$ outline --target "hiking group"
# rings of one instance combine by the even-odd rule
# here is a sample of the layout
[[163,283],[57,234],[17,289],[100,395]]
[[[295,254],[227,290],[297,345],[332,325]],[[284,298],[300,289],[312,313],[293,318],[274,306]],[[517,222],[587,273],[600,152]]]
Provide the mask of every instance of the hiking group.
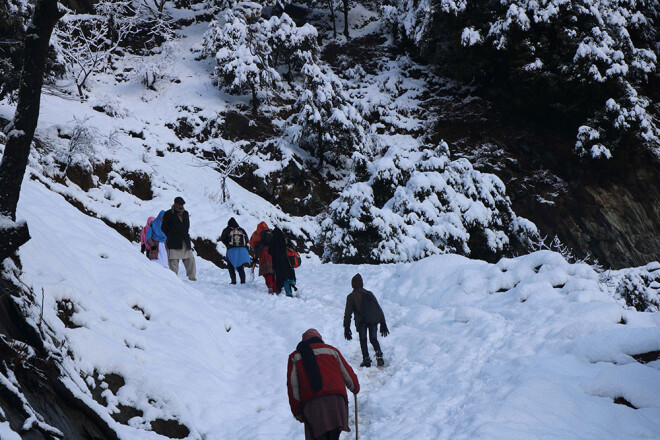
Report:
[[[338,440],[342,431],[350,431],[348,424],[348,401],[346,386],[355,396],[361,389],[355,372],[337,349],[325,343],[317,330],[309,329],[303,335],[294,352],[289,355],[287,369],[287,389],[291,411],[296,420],[304,424],[305,440]],[[283,291],[291,298],[296,287],[295,268],[300,267],[300,257],[293,244],[278,227],[271,229],[266,222],[261,221],[248,240],[247,233],[232,216],[223,230],[219,239],[226,248],[227,267],[232,285],[237,283],[236,272],[242,285],[246,282],[245,267],[251,267],[252,273],[258,264],[258,275],[263,276],[269,294],[279,294]],[[192,281],[196,281],[196,266],[189,232],[190,222],[188,213],[184,208],[185,201],[180,197],[176,197],[171,209],[160,211],[157,217],[149,217],[141,236],[142,250],[149,258],[178,274],[179,262],[182,259],[188,278]],[[347,295],[343,321],[344,335],[347,340],[352,340],[351,320],[353,320],[359,339],[362,356],[361,367],[371,367],[372,361],[369,354],[368,341],[373,346],[378,367],[384,365],[383,354],[378,339],[378,325],[383,338],[389,334],[384,314],[374,294],[364,288],[362,276],[358,273],[351,280],[352,292]]]
[[[236,219],[231,217],[218,240],[226,246],[226,262],[232,285],[237,283],[236,272],[242,285],[246,282],[245,267],[251,267],[252,271],[259,265],[259,275],[264,277],[268,293],[279,295],[283,289],[287,297],[293,297],[293,290],[297,290],[295,270],[301,263],[300,255],[295,248],[295,244],[287,238],[280,228],[270,229],[264,221],[260,223],[249,239],[245,230],[239,226]],[[196,281],[196,267],[191,240],[189,233],[190,223],[188,211],[184,207],[185,202],[182,197],[175,197],[173,206],[168,210],[161,211],[157,217],[149,217],[141,235],[141,249],[150,259],[170,269],[178,275],[179,261],[183,262],[189,280]]]
[[[348,423],[348,405],[347,388],[355,395],[359,393],[360,387],[357,376],[338,349],[325,343],[317,330],[312,328],[303,333],[301,342],[297,344],[296,350],[289,355],[287,367],[287,389],[291,411],[295,419],[304,424],[305,440],[338,440],[342,431],[351,432]],[[371,363],[367,342],[367,334],[374,349],[378,366],[384,366],[383,354],[377,338],[378,324],[381,336],[386,337],[389,333],[383,311],[373,293],[363,288],[362,276],[358,273],[351,280],[353,290],[347,297],[343,322],[346,340],[352,340],[350,325],[352,317],[358,332],[363,360],[360,367],[370,367]],[[357,398],[355,396],[356,423],[357,430]]]
[[227,248],[227,263],[232,285],[236,283],[236,272],[238,272],[241,285],[245,283],[245,268],[250,266],[253,273],[256,266],[259,266],[259,276],[263,276],[269,294],[281,294],[283,289],[287,297],[293,297],[293,290],[297,290],[295,268],[300,267],[300,256],[296,250],[293,242],[286,237],[281,229],[277,227],[271,230],[265,222],[260,222],[248,241],[246,231],[239,226],[236,220],[232,217],[223,231],[220,240]]

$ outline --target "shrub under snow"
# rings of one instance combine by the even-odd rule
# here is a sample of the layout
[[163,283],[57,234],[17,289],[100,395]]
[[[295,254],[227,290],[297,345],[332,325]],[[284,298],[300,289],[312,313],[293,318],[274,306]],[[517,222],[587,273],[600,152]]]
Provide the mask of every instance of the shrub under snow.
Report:
[[323,256],[326,261],[353,263],[395,262],[416,260],[432,255],[452,252],[479,258],[492,259],[529,246],[529,237],[537,234],[535,226],[530,222],[515,215],[500,179],[493,175],[479,172],[465,159],[450,160],[447,144],[443,142],[436,148],[421,148],[402,137],[397,137],[384,153],[376,157],[358,152],[354,156],[356,177],[330,206],[329,215],[323,223],[321,237],[325,251]]
[[633,307],[638,311],[655,312],[660,311],[660,264],[653,262],[642,268],[626,273],[620,281],[616,289],[616,295],[620,298],[624,299],[627,305]]

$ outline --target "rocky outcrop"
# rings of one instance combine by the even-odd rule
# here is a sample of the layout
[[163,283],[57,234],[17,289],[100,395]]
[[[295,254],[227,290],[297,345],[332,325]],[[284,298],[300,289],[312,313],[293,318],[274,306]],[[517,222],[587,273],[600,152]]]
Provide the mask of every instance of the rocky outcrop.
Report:
[[0,422],[8,422],[11,430],[19,434],[22,439],[48,439],[61,438],[71,440],[81,439],[104,440],[118,440],[117,435],[105,422],[61,383],[63,374],[56,357],[45,349],[38,331],[28,323],[24,314],[17,305],[15,298],[26,293],[21,289],[0,278]]
[[494,173],[505,182],[515,213],[527,218],[537,225],[542,235],[551,239],[556,235],[579,258],[590,256],[606,268],[619,268],[643,265],[660,258],[660,160],[649,151],[634,145],[629,145],[614,159],[597,162],[580,159],[574,152],[573,128],[566,126],[563,121],[550,117],[538,119],[518,114],[503,114],[494,104],[478,98],[457,96],[439,107],[435,136],[449,141],[453,154],[470,159],[476,169]]

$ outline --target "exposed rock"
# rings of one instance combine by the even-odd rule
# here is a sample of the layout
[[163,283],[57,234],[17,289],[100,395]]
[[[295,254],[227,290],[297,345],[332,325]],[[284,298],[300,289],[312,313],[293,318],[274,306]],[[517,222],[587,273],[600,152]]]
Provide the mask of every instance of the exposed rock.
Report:
[[[69,440],[118,440],[116,433],[95,413],[67,389],[61,381],[62,373],[55,357],[47,353],[37,331],[27,323],[24,316],[12,298],[13,295],[24,295],[24,292],[0,278],[0,358],[9,362],[5,364],[9,367],[17,382],[18,394],[0,385],[0,406],[12,430],[18,433],[25,439],[44,439],[63,438]],[[43,423],[35,424],[23,431],[24,422],[30,417],[24,405],[24,400],[28,403],[30,410],[38,414],[43,418]],[[2,367],[0,371],[2,375],[10,374]]]

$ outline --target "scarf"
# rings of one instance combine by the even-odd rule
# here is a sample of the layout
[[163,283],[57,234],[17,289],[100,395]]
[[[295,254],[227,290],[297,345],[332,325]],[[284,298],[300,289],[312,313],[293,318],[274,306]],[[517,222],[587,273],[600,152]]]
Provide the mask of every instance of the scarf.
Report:
[[299,343],[296,348],[301,355],[304,367],[310,382],[313,392],[317,392],[322,389],[323,383],[320,370],[314,352],[310,345],[314,343],[323,343],[322,339],[314,337]]

